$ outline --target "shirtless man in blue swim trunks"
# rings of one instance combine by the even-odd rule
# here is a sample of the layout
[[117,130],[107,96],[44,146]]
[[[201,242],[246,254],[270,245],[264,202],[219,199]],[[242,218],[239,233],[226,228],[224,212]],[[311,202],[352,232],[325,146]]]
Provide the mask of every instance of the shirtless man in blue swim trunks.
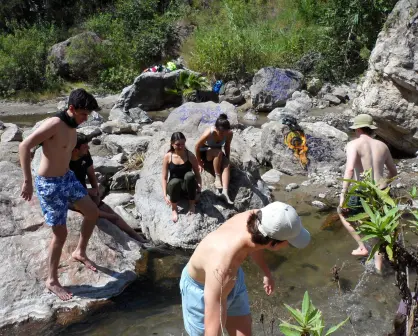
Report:
[[78,246],[71,256],[76,260],[82,263],[91,270],[96,271],[94,264],[86,255],[86,248],[98,217],[98,208],[88,195],[86,190],[69,169],[69,164],[73,148],[75,147],[77,138],[76,133],[76,127],[87,120],[91,111],[100,109],[94,97],[83,89],[78,89],[71,92],[68,103],[68,110],[61,112],[46,121],[19,145],[20,160],[24,178],[21,195],[27,201],[32,200],[33,190],[32,177],[30,165],[31,156],[30,149],[42,143],[43,153],[35,181],[36,190],[47,225],[51,226],[53,235],[49,248],[48,275],[45,286],[62,300],[68,300],[72,298],[72,293],[63,288],[58,279],[58,267],[61,254],[67,235],[66,219],[67,219],[68,202],[74,203],[84,216]]
[[239,214],[230,219],[216,230],[205,237],[197,247],[191,258],[182,273],[180,284],[184,324],[187,332],[190,336],[219,336],[224,329],[231,335],[247,336],[251,335],[251,319],[248,296],[243,271],[240,266],[249,255],[264,273],[263,283],[266,294],[270,295],[273,291],[275,286],[271,273],[263,258],[263,250],[276,251],[290,244],[298,248],[304,248],[309,244],[310,234],[302,225],[301,221],[294,208],[287,204],[280,202],[274,202],[261,209],[251,210]]

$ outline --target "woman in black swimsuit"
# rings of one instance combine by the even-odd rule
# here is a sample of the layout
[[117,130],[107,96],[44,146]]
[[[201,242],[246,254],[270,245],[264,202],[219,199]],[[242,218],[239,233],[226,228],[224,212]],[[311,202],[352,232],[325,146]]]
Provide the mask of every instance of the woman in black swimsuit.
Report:
[[[177,222],[178,218],[178,214],[177,203],[183,195],[186,196],[189,201],[189,213],[194,213],[195,211],[196,194],[200,192],[201,188],[201,176],[200,174],[197,160],[194,154],[185,148],[186,139],[182,132],[174,132],[171,137],[171,144],[170,149],[165,155],[163,160],[162,181],[163,192],[166,203],[172,207],[172,216],[173,222]],[[168,173],[170,173],[169,179],[167,183]]]

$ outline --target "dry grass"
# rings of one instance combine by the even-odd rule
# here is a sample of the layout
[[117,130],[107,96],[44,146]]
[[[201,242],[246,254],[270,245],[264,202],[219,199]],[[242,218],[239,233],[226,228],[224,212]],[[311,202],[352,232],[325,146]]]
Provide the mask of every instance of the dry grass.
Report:
[[133,171],[141,169],[143,166],[143,165],[145,158],[145,153],[141,152],[136,152],[138,153],[133,153],[124,164],[124,171]]

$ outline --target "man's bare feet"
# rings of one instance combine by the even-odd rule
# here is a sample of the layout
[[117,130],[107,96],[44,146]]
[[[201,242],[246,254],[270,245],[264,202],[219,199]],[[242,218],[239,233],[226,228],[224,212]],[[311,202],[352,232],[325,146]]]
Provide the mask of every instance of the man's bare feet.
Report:
[[194,214],[195,212],[195,203],[193,202],[194,203],[189,203],[189,209],[188,214],[191,215],[189,214]]
[[357,248],[358,249],[352,251],[352,255],[357,256],[367,256],[369,254],[368,250],[364,247],[361,247]]
[[72,258],[75,260],[80,262],[86,266],[86,267],[95,272],[97,271],[97,269],[92,261],[87,258],[87,256],[82,256],[81,254],[74,252],[73,251]]
[[178,220],[178,215],[177,210],[172,210],[172,219],[175,224]]
[[51,292],[57,296],[59,298],[64,301],[70,300],[72,298],[73,294],[62,287],[60,283],[57,281],[47,281],[46,284],[46,288]]

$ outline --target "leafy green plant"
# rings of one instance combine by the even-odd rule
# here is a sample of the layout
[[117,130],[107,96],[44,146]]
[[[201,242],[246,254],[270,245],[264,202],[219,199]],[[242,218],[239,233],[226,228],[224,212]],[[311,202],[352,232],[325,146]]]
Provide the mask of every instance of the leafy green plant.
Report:
[[209,83],[206,77],[202,76],[198,74],[186,71],[182,71],[177,78],[175,82],[175,87],[172,89],[166,89],[166,93],[182,96],[184,102],[193,100],[197,99],[198,91],[205,89],[209,89]]
[[303,299],[302,306],[302,310],[295,309],[286,304],[285,306],[291,314],[297,323],[298,324],[291,324],[287,322],[282,320],[282,323],[280,325],[280,331],[284,333],[287,336],[315,336],[330,335],[336,331],[346,323],[350,319],[348,318],[337,325],[330,328],[324,333],[323,329],[325,328],[324,321],[323,322],[322,312],[315,307],[311,301],[308,292],[306,291]]
[[[393,261],[393,246],[397,239],[397,229],[399,225],[399,220],[402,214],[398,206],[390,209],[385,205],[383,208],[383,214],[378,211],[373,211],[367,203],[361,198],[361,203],[369,219],[362,221],[357,230],[357,233],[364,236],[361,240],[366,241],[377,237],[378,241],[373,247],[369,255],[368,260],[374,257],[375,253],[379,250],[381,246],[384,248],[388,256],[389,260]],[[350,221],[356,220],[355,216],[347,219]]]

